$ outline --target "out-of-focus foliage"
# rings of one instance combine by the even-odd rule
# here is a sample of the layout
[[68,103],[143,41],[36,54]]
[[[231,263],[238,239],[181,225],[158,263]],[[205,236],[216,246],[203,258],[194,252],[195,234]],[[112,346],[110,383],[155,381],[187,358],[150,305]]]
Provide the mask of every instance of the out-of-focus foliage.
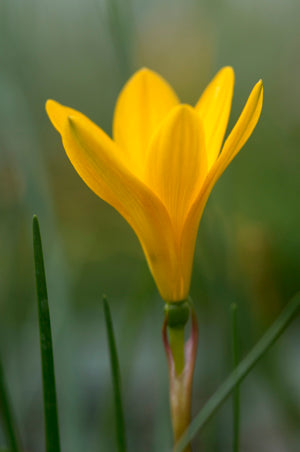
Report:
[[[39,215],[44,246],[53,332],[62,450],[114,450],[112,395],[107,347],[100,300],[103,292],[108,295],[114,319],[122,373],[127,430],[131,450],[168,451],[171,441],[167,388],[167,369],[160,336],[163,308],[136,238],[124,220],[84,185],[67,160],[58,135],[51,126],[44,111],[45,99],[53,98],[83,112],[110,133],[114,106],[119,90],[131,73],[143,65],[156,70],[169,80],[184,102],[195,103],[199,94],[220,67],[232,64],[236,73],[236,86],[230,125],[234,123],[254,83],[262,77],[265,89],[263,112],[258,126],[246,146],[218,183],[206,208],[200,227],[195,259],[191,294],[195,302],[200,324],[200,341],[194,389],[194,407],[196,412],[230,370],[229,306],[233,300],[238,304],[240,346],[245,353],[276,316],[286,301],[299,287],[300,256],[299,173],[299,103],[299,23],[300,5],[297,0],[274,1],[264,0],[164,0],[148,2],[144,0],[51,0],[0,0],[0,348],[12,398],[25,448],[33,452],[42,450],[43,434],[40,362],[31,237],[31,220],[33,212]],[[241,387],[242,443],[244,451],[296,451],[299,416],[299,340],[296,322],[272,351]],[[196,451],[203,443],[207,452],[230,450],[232,440],[230,415],[231,406],[229,402],[196,441]]]

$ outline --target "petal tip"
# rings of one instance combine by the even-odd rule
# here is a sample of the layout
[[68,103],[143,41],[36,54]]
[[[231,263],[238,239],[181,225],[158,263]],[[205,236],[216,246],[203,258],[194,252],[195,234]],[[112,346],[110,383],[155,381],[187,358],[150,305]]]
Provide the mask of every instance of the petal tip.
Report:
[[65,108],[64,106],[54,100],[50,99],[49,98],[46,102],[45,106],[46,112],[50,120],[55,128],[59,131],[60,131],[60,127],[61,123],[63,109]]
[[171,109],[170,116],[168,117],[179,118],[183,118],[181,119],[188,118],[196,118],[197,122],[200,122],[199,117],[195,109],[195,108],[188,104],[178,104],[172,111]]
[[224,71],[228,73],[234,74],[234,70],[232,66],[228,65],[226,67],[225,65],[222,69],[221,67],[221,71]]
[[45,104],[45,108],[48,115],[51,120],[51,117],[55,115],[60,111],[62,111],[65,107],[65,106],[54,100],[50,99],[48,99]]
[[51,99],[48,99],[45,104],[45,108],[48,115],[50,115],[52,109],[57,103],[57,102]]
[[234,82],[235,77],[235,73],[233,67],[231,66],[223,66],[225,67],[221,68],[218,74],[219,75],[223,75],[221,76],[226,77],[233,80]]
[[256,92],[258,97],[258,101],[262,102],[263,94],[263,82],[261,78],[256,84],[253,89],[253,92]]
[[146,77],[155,75],[156,77],[158,74],[156,72],[144,66],[139,69],[133,74],[129,80]]
[[127,84],[129,84],[132,82],[136,82],[137,80],[141,80],[146,79],[154,81],[155,80],[166,83],[164,78],[157,72],[145,66],[143,66],[134,73],[133,74],[128,81]]
[[148,68],[149,67],[143,66],[138,70],[137,70],[135,74],[142,73],[142,74],[145,73],[154,72]]

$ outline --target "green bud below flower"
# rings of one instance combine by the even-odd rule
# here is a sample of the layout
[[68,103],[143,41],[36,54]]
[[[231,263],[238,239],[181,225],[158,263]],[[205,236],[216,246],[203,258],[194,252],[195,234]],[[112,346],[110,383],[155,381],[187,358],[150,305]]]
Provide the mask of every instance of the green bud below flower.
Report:
[[190,298],[189,298],[182,301],[169,303],[166,303],[165,308],[165,313],[167,317],[167,324],[169,328],[181,329],[185,326],[189,319],[190,311]]

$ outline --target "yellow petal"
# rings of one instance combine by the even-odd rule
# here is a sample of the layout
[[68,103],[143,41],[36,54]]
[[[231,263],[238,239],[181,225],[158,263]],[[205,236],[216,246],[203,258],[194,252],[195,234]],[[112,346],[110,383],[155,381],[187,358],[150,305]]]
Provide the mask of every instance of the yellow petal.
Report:
[[143,168],[145,164],[146,151],[151,137],[162,120],[171,109],[180,102],[171,87],[163,78],[154,72],[145,68],[136,72],[126,84],[120,94],[115,109],[113,125],[113,136],[114,140],[126,153],[131,165],[135,173],[139,173]]
[[257,123],[261,113],[263,98],[263,85],[261,79],[254,87],[240,116],[237,122],[225,142],[220,155],[213,168],[212,174],[215,180],[219,177],[244,145],[252,133]]
[[64,147],[71,162],[78,173],[85,182],[97,195],[117,209],[122,216],[127,220],[139,238],[147,259],[151,271],[162,296],[166,300],[171,300],[180,295],[178,269],[174,238],[170,219],[164,206],[154,193],[127,168],[120,149],[104,132],[85,116],[75,110],[65,107],[54,101],[49,100],[45,106],[50,119],[61,135]]
[[262,107],[263,95],[263,90],[262,81],[259,81],[254,87],[242,112],[235,126],[225,142],[221,154],[211,169],[206,178],[203,185],[190,210],[186,219],[182,235],[181,246],[181,250],[182,260],[188,262],[192,262],[199,223],[205,206],[210,193],[217,180],[248,139],[256,125],[260,115]]
[[203,134],[199,118],[195,111],[192,107],[185,105],[180,105],[172,110],[154,136],[150,146],[146,168],[145,179],[165,205],[170,216],[174,229],[178,236],[189,208],[206,175],[207,166]]
[[200,98],[195,108],[200,116],[203,124],[205,137],[205,144],[207,152],[208,168],[210,169],[217,158],[221,148],[228,122],[230,113],[233,93],[234,81],[234,70],[230,67],[225,67],[220,70],[207,87]]

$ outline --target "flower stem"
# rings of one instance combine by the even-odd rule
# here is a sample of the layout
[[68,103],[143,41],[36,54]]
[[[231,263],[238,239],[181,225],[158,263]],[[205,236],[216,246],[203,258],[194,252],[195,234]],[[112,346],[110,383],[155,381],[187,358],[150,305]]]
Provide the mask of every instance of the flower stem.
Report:
[[192,439],[196,434],[211,418],[224,402],[238,384],[240,384],[256,364],[282,334],[294,318],[300,314],[300,292],[298,292],[290,301],[276,320],[245,358],[243,359],[215,393],[208,401],[194,419],[176,446],[174,452],[183,452]]
[[174,361],[176,375],[180,375],[184,369],[185,360],[184,351],[184,328],[172,328],[168,327],[169,338],[170,348],[171,348]]
[[[165,319],[163,326],[163,340],[168,362],[169,371],[170,393],[170,403],[172,423],[174,439],[174,447],[190,423],[191,415],[191,405],[192,383],[195,362],[198,334],[198,327],[195,313],[191,306],[189,301],[175,303],[166,305],[165,312],[166,312]],[[185,343],[185,326],[191,316],[191,332],[190,337]],[[191,446],[189,443],[183,452],[191,452]]]

